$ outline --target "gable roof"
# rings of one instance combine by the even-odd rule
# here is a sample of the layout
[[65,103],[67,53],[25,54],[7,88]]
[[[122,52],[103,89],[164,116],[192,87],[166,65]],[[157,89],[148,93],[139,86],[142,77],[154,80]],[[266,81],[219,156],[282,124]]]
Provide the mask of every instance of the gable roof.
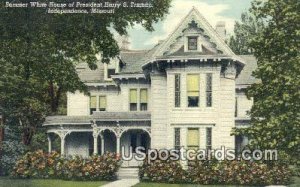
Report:
[[245,63],[243,59],[236,55],[234,53],[229,47],[218,33],[212,27],[200,12],[194,7],[193,8],[193,9],[189,12],[187,16],[183,18],[183,19],[173,32],[159,45],[153,53],[150,58],[150,60],[155,61],[156,57],[163,56],[164,52],[170,49],[170,47],[178,37],[182,36],[182,31],[184,31],[192,21],[199,25],[199,26],[205,33],[210,39],[210,41],[216,44],[217,49],[223,52],[223,56],[225,55],[230,57],[235,61],[237,61],[243,65]]

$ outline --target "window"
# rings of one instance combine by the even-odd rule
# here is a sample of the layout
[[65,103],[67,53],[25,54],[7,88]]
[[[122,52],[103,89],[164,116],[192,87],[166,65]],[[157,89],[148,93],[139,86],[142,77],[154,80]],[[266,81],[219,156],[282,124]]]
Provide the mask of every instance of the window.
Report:
[[181,95],[180,92],[180,88],[181,84],[180,83],[181,79],[180,78],[180,74],[176,74],[175,77],[175,107],[180,107],[181,103],[180,100]]
[[210,73],[209,72],[206,76],[206,105],[207,107],[211,107],[212,105],[212,74]]
[[239,116],[238,115],[238,100],[236,96],[235,98],[235,117]]
[[118,58],[114,58],[109,60],[109,63],[105,63],[104,66],[104,80],[108,81],[112,81],[112,75],[114,75],[118,73],[119,72],[120,60]]
[[140,110],[143,111],[147,111],[148,96],[148,94],[147,89],[141,89],[140,92]]
[[197,42],[198,38],[196,37],[188,37],[188,50],[197,50]]
[[97,105],[97,100],[96,96],[90,96],[90,114],[93,114],[94,111],[96,111]]
[[189,75],[187,75],[187,91],[188,103],[188,107],[198,107],[199,105],[199,75],[191,74]]
[[99,96],[99,111],[106,111],[106,96]]
[[174,131],[174,147],[176,150],[180,150],[180,146],[181,148],[180,143],[180,128],[175,128]]
[[137,111],[137,89],[130,89],[130,111]]
[[212,129],[213,128],[210,127],[206,128],[206,148],[207,150],[211,150],[212,146]]
[[198,149],[199,147],[199,129],[197,128],[188,128],[188,143],[187,141],[188,145],[188,149]]
[[116,71],[115,69],[110,68],[108,69],[107,70],[107,78],[110,79],[111,79],[111,75],[115,75]]

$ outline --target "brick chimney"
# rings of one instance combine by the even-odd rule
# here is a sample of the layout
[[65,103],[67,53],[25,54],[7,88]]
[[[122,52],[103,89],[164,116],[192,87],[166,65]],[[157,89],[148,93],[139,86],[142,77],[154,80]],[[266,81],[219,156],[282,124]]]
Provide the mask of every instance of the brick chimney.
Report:
[[218,23],[217,21],[216,28],[217,29],[215,29],[218,34],[219,34],[224,41],[226,38],[226,29],[225,25],[226,25],[225,21],[219,21]]

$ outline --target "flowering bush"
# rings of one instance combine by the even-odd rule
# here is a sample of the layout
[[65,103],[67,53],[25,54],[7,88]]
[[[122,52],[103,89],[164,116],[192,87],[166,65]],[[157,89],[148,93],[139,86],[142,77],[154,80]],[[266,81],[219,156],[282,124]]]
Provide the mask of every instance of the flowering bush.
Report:
[[139,173],[140,178],[145,181],[157,182],[178,183],[182,183],[186,181],[187,172],[182,168],[181,164],[177,161],[173,161],[169,159],[167,160],[155,160],[148,163],[146,158],[143,164],[140,168]]
[[31,152],[27,152],[22,158],[17,161],[15,165],[11,174],[13,177],[28,178],[55,178],[56,176],[60,176],[62,173],[61,166],[63,165],[63,161],[60,156],[57,152],[52,152],[51,154],[47,154],[41,150],[37,150],[39,151]]
[[53,152],[48,154],[40,150],[33,152],[29,152],[23,156],[20,160],[18,160],[11,174],[13,177],[22,178],[60,178],[70,180],[110,180],[114,178],[120,164],[120,160],[115,154],[111,153],[107,153],[101,156],[94,156],[87,158],[83,158],[78,156],[71,158],[62,158],[57,152]]
[[291,170],[285,165],[277,163],[270,164],[270,165],[258,162],[246,161],[219,161],[215,160],[209,161],[201,161],[191,162],[187,170],[184,170],[178,162],[169,160],[164,161],[156,160],[149,163],[144,162],[144,163],[140,169],[140,178],[145,181],[175,183],[183,183],[206,184],[219,184],[226,185],[224,184],[239,185],[268,185],[289,184],[292,174]]
[[204,184],[228,184],[251,185],[260,185],[281,184],[285,184],[289,183],[291,176],[291,172],[288,167],[283,165],[277,164],[268,165],[263,163],[258,162],[246,161],[239,161],[236,160],[232,161],[223,161],[199,162],[192,167],[188,169],[189,177],[193,183]]
[[64,176],[63,174],[64,179],[81,180],[111,180],[115,178],[116,177],[116,173],[120,165],[120,159],[113,153],[108,153],[101,156],[93,156],[87,159],[77,156],[71,159],[66,161],[64,165]]

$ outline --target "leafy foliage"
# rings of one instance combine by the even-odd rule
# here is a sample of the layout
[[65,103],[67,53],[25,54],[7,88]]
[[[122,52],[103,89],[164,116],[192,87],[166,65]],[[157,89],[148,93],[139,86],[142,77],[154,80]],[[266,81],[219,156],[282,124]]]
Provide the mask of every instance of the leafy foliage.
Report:
[[291,170],[285,165],[277,163],[270,165],[258,162],[246,161],[219,161],[215,160],[209,161],[197,161],[190,165],[188,169],[184,170],[178,162],[169,160],[165,161],[160,160],[156,160],[149,163],[149,165],[146,161],[140,169],[140,177],[143,181],[154,182],[177,183],[209,184],[232,185],[254,185],[287,184],[290,182],[292,174]]
[[145,181],[153,182],[157,182],[178,183],[183,183],[187,180],[186,175],[187,177],[187,172],[182,168],[181,164],[177,161],[173,161],[169,159],[165,160],[160,160],[158,159],[153,161],[153,159],[149,164],[146,158],[143,164],[140,168],[139,173],[140,178]]
[[229,40],[229,45],[230,47],[236,54],[243,55],[253,54],[254,51],[252,47],[251,49],[250,43],[253,38],[257,35],[257,33],[261,32],[264,26],[264,25],[263,21],[259,19],[249,12],[246,12],[241,14],[241,22],[236,22],[234,28],[234,36],[231,36]]
[[[93,14],[84,15],[78,14],[67,15],[61,14],[47,14],[44,9],[38,8],[8,8],[4,6],[0,6],[0,36],[1,40],[0,55],[0,112],[5,118],[4,125],[10,125],[21,126],[23,131],[23,144],[29,145],[37,127],[42,124],[46,115],[64,111],[59,107],[63,96],[66,92],[74,92],[78,90],[87,94],[88,92],[86,85],[81,81],[76,72],[76,63],[81,62],[86,62],[91,69],[95,69],[99,60],[96,56],[101,54],[102,62],[109,63],[109,59],[118,55],[119,51],[118,45],[113,36],[112,30],[115,30],[118,34],[123,35],[127,34],[125,29],[135,24],[142,24],[149,32],[153,30],[152,24],[161,20],[168,11],[170,4],[170,0],[151,0],[153,8],[147,8],[142,10],[133,8],[117,8],[114,14],[107,14],[103,15]],[[40,3],[49,2],[49,0],[41,0]],[[85,3],[92,2],[94,0],[89,0]]]
[[17,161],[15,166],[12,171],[11,175],[16,178],[53,178],[71,180],[113,180],[116,176],[116,172],[120,165],[120,160],[115,154],[111,153],[107,153],[101,156],[94,156],[87,158],[83,158],[78,156],[71,158],[64,158],[60,156],[57,152],[53,152],[49,154],[39,149],[38,151],[26,153],[22,158]]
[[247,92],[248,96],[255,99],[254,104],[250,112],[251,118],[251,127],[246,129],[236,129],[235,134],[242,134],[247,136],[251,139],[250,146],[254,148],[258,147],[261,149],[277,149],[290,155],[294,160],[298,160],[300,156],[300,76],[300,59],[299,55],[300,47],[300,17],[299,12],[300,6],[300,2],[296,0],[271,0],[267,1],[254,1],[251,10],[256,17],[263,20],[267,23],[266,27],[260,32],[256,36],[251,43],[251,47],[255,50],[254,54],[258,61],[258,67],[254,74],[256,78],[262,81],[251,86]]

